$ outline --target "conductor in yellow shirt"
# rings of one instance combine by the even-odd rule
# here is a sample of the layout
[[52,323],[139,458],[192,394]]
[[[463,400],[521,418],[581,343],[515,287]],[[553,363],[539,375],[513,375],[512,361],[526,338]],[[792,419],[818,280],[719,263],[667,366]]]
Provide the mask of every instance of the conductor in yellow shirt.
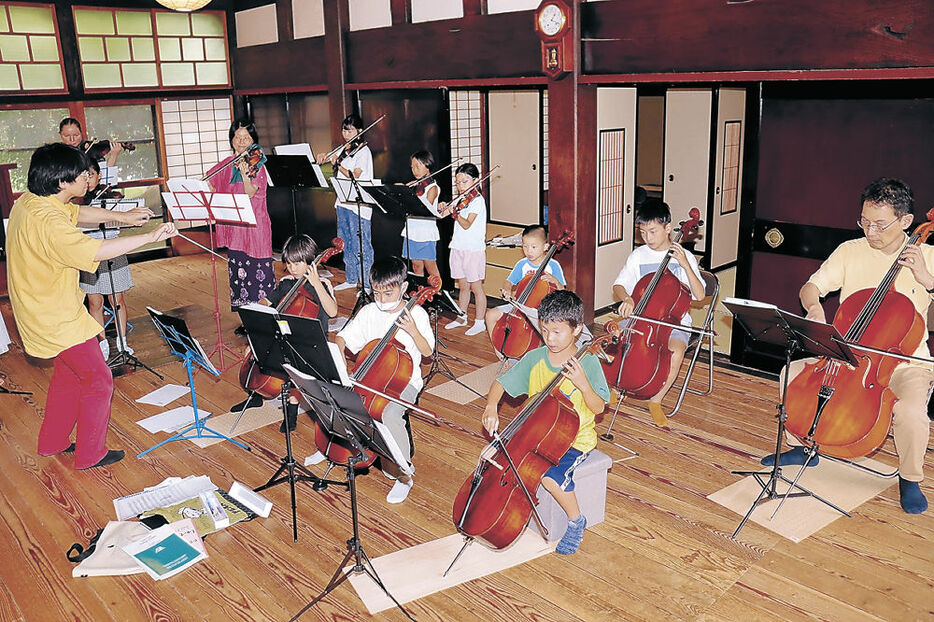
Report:
[[[129,225],[143,225],[153,214],[143,207],[120,213],[93,207],[70,204],[71,199],[84,196],[88,189],[90,161],[82,151],[58,142],[41,147],[31,156],[26,191],[12,206],[7,236],[7,264],[9,293],[14,315],[26,352],[36,358],[53,359],[53,372],[48,389],[44,417],[38,436],[38,453],[47,456],[74,451],[76,468],[83,469],[115,463],[124,457],[124,451],[106,449],[106,435],[111,409],[113,378],[97,343],[100,326],[84,307],[85,292],[79,287],[79,271],[95,272],[100,261],[122,255],[146,244],[163,240],[176,234],[175,225],[166,223],[147,233],[104,240],[91,238],[83,234],[77,225],[93,226],[102,222],[119,221]],[[75,429],[75,443],[70,442],[71,431]]]

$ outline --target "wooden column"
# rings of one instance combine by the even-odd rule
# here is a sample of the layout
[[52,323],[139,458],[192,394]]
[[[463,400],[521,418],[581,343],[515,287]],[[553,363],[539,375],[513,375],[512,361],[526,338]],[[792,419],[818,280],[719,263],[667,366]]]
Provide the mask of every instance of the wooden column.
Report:
[[[578,294],[584,303],[585,321],[593,321],[596,232],[596,86],[580,84],[580,41],[579,6],[575,1],[573,11],[573,37],[574,69],[560,78],[548,80],[549,110],[549,189],[548,196],[550,237],[555,237],[567,228],[575,233],[575,244],[560,255],[568,282],[568,288]],[[610,287],[610,283],[597,285]]]
[[341,133],[340,123],[351,110],[351,101],[345,90],[347,80],[346,43],[346,34],[349,29],[349,0],[336,0],[324,3],[325,41],[325,52],[330,121],[332,144],[339,145],[344,142]]

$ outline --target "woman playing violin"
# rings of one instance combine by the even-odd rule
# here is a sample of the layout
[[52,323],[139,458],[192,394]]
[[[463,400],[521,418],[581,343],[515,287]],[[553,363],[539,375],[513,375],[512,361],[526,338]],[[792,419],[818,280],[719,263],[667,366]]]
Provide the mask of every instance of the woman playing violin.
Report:
[[[84,141],[80,121],[71,117],[67,117],[60,122],[59,127],[59,133],[63,144],[79,148]],[[123,145],[119,142],[111,140],[110,143],[109,151],[106,155],[106,166],[111,167],[115,165],[118,157],[123,150]]]
[[[336,286],[336,290],[350,289],[358,286],[358,282],[362,276],[364,289],[370,289],[369,274],[373,261],[372,237],[370,221],[373,208],[342,202],[339,196],[336,201],[338,237],[344,240],[345,283]],[[331,156],[330,161],[338,179],[357,179],[369,180],[373,178],[373,159],[371,151],[364,140],[358,136],[365,127],[360,116],[356,114],[350,114],[342,122],[342,137],[349,143]],[[329,160],[325,154],[318,154],[317,159],[319,164]],[[360,261],[362,235],[362,267]]]
[[216,225],[217,245],[228,249],[228,271],[232,311],[245,304],[257,302],[266,297],[275,284],[275,278],[272,261],[272,246],[271,223],[266,205],[267,175],[265,168],[261,165],[254,172],[245,158],[239,158],[233,166],[228,166],[250,147],[259,141],[257,130],[251,121],[240,119],[233,122],[229,129],[229,140],[234,153],[208,171],[208,176],[226,167],[231,169],[212,176],[209,182],[214,192],[245,194],[249,197],[257,225],[221,224]]
[[[412,272],[418,276],[424,276],[426,269],[429,275],[440,276],[436,258],[436,243],[440,238],[436,221],[424,218],[408,218],[402,231],[403,243],[403,258],[412,259]],[[429,211],[439,217],[438,204],[440,188],[437,182],[429,177],[435,164],[434,158],[428,150],[414,152],[410,159],[411,170],[416,181],[409,184],[416,188],[416,194]]]
[[[865,236],[842,243],[801,288],[799,297],[809,319],[827,322],[820,298],[839,289],[841,304],[851,295],[861,290],[876,288],[894,260],[903,267],[894,283],[894,289],[908,298],[924,323],[926,338],[928,312],[934,293],[934,246],[909,244],[904,230],[912,224],[914,199],[910,186],[898,179],[880,178],[869,184],[862,194],[858,224]],[[899,465],[899,490],[901,508],[908,513],[923,513],[929,505],[920,488],[926,451],[930,433],[927,404],[934,380],[934,371],[927,367],[902,361],[895,369],[888,384],[896,399],[892,412],[892,428]],[[807,455],[798,440],[789,435],[786,439],[797,447],[781,454],[781,465],[803,464]],[[800,374],[809,359],[792,362],[788,372],[790,380]],[[930,360],[931,355],[925,338],[911,355]],[[774,465],[774,454],[761,459],[764,465]],[[820,458],[814,455],[808,466],[816,464]]]

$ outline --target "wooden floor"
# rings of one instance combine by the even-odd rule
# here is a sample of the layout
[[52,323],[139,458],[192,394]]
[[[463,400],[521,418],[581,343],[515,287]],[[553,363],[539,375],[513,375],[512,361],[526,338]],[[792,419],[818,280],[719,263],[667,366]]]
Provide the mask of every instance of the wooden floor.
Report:
[[[410,603],[408,610],[419,620],[773,620],[931,619],[934,609],[934,511],[912,517],[899,510],[896,486],[797,545],[751,523],[733,541],[729,538],[740,518],[705,497],[738,479],[729,470],[750,467],[774,445],[776,382],[717,368],[712,397],[689,397],[669,432],[655,427],[647,416],[628,412],[616,423],[617,441],[640,452],[637,459],[615,463],[609,476],[606,521],[587,531],[580,553],[567,557],[554,554]],[[113,516],[112,499],[175,476],[206,474],[225,489],[234,478],[254,487],[268,480],[285,448],[274,424],[243,436],[254,450],[249,453],[227,442],[201,450],[187,441],[172,443],[139,460],[134,456],[158,440],[134,422],[159,410],[134,401],[161,383],[143,370],[116,378],[108,446],[127,450],[128,458],[111,468],[74,471],[71,456],[44,458],[35,453],[50,369],[28,364],[16,344],[0,361],[4,384],[33,392],[34,396],[1,395],[0,464],[0,620],[76,620],[86,622],[152,620],[287,620],[322,589],[344,553],[350,527],[348,493],[341,491],[314,492],[307,484],[299,484],[299,543],[292,543],[287,485],[266,491],[275,506],[270,517],[234,526],[205,540],[211,557],[172,579],[156,583],[146,576],[73,579],[64,551],[75,541],[84,543]],[[460,405],[426,394],[420,403],[444,420],[439,428],[414,420],[416,485],[405,504],[390,507],[384,500],[390,484],[379,473],[359,479],[362,540],[371,558],[454,533],[450,517],[453,495],[472,469],[483,442],[479,436],[482,401]],[[182,364],[156,355],[146,334],[145,305],[168,309],[194,305],[203,309],[192,315],[194,331],[208,350],[217,339],[206,311],[212,308],[210,261],[200,256],[159,260],[132,266],[136,285],[127,298],[137,328],[129,340],[172,382],[185,383]],[[242,397],[232,369],[215,382],[203,373],[196,378],[200,407],[220,413]],[[367,612],[353,590],[345,583],[301,619],[367,619]],[[484,336],[468,337],[444,334],[459,375],[495,360]],[[309,425],[300,425],[294,441],[298,457],[314,451]],[[238,320],[221,305],[225,340],[242,349],[244,341],[232,334]],[[11,333],[18,339],[7,300],[0,307]],[[625,455],[616,446],[602,442],[599,448],[617,460]],[[894,464],[890,440],[876,458]],[[339,298],[345,313],[353,299],[343,291]],[[375,617],[401,621],[395,609]],[[930,477],[923,489],[934,502]],[[930,452],[927,474],[934,474]]]

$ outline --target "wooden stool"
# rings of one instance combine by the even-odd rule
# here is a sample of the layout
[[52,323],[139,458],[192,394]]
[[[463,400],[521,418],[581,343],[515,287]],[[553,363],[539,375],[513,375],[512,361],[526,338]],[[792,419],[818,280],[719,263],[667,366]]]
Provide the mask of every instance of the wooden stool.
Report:
[[[601,523],[605,517],[607,474],[612,465],[611,458],[599,450],[593,449],[587,457],[574,471],[575,492],[582,515],[586,517],[588,527]],[[562,537],[567,527],[567,515],[550,494],[540,485],[537,491],[538,502],[537,509],[548,532],[547,541],[556,541]],[[530,526],[539,531],[533,516],[530,520]]]

